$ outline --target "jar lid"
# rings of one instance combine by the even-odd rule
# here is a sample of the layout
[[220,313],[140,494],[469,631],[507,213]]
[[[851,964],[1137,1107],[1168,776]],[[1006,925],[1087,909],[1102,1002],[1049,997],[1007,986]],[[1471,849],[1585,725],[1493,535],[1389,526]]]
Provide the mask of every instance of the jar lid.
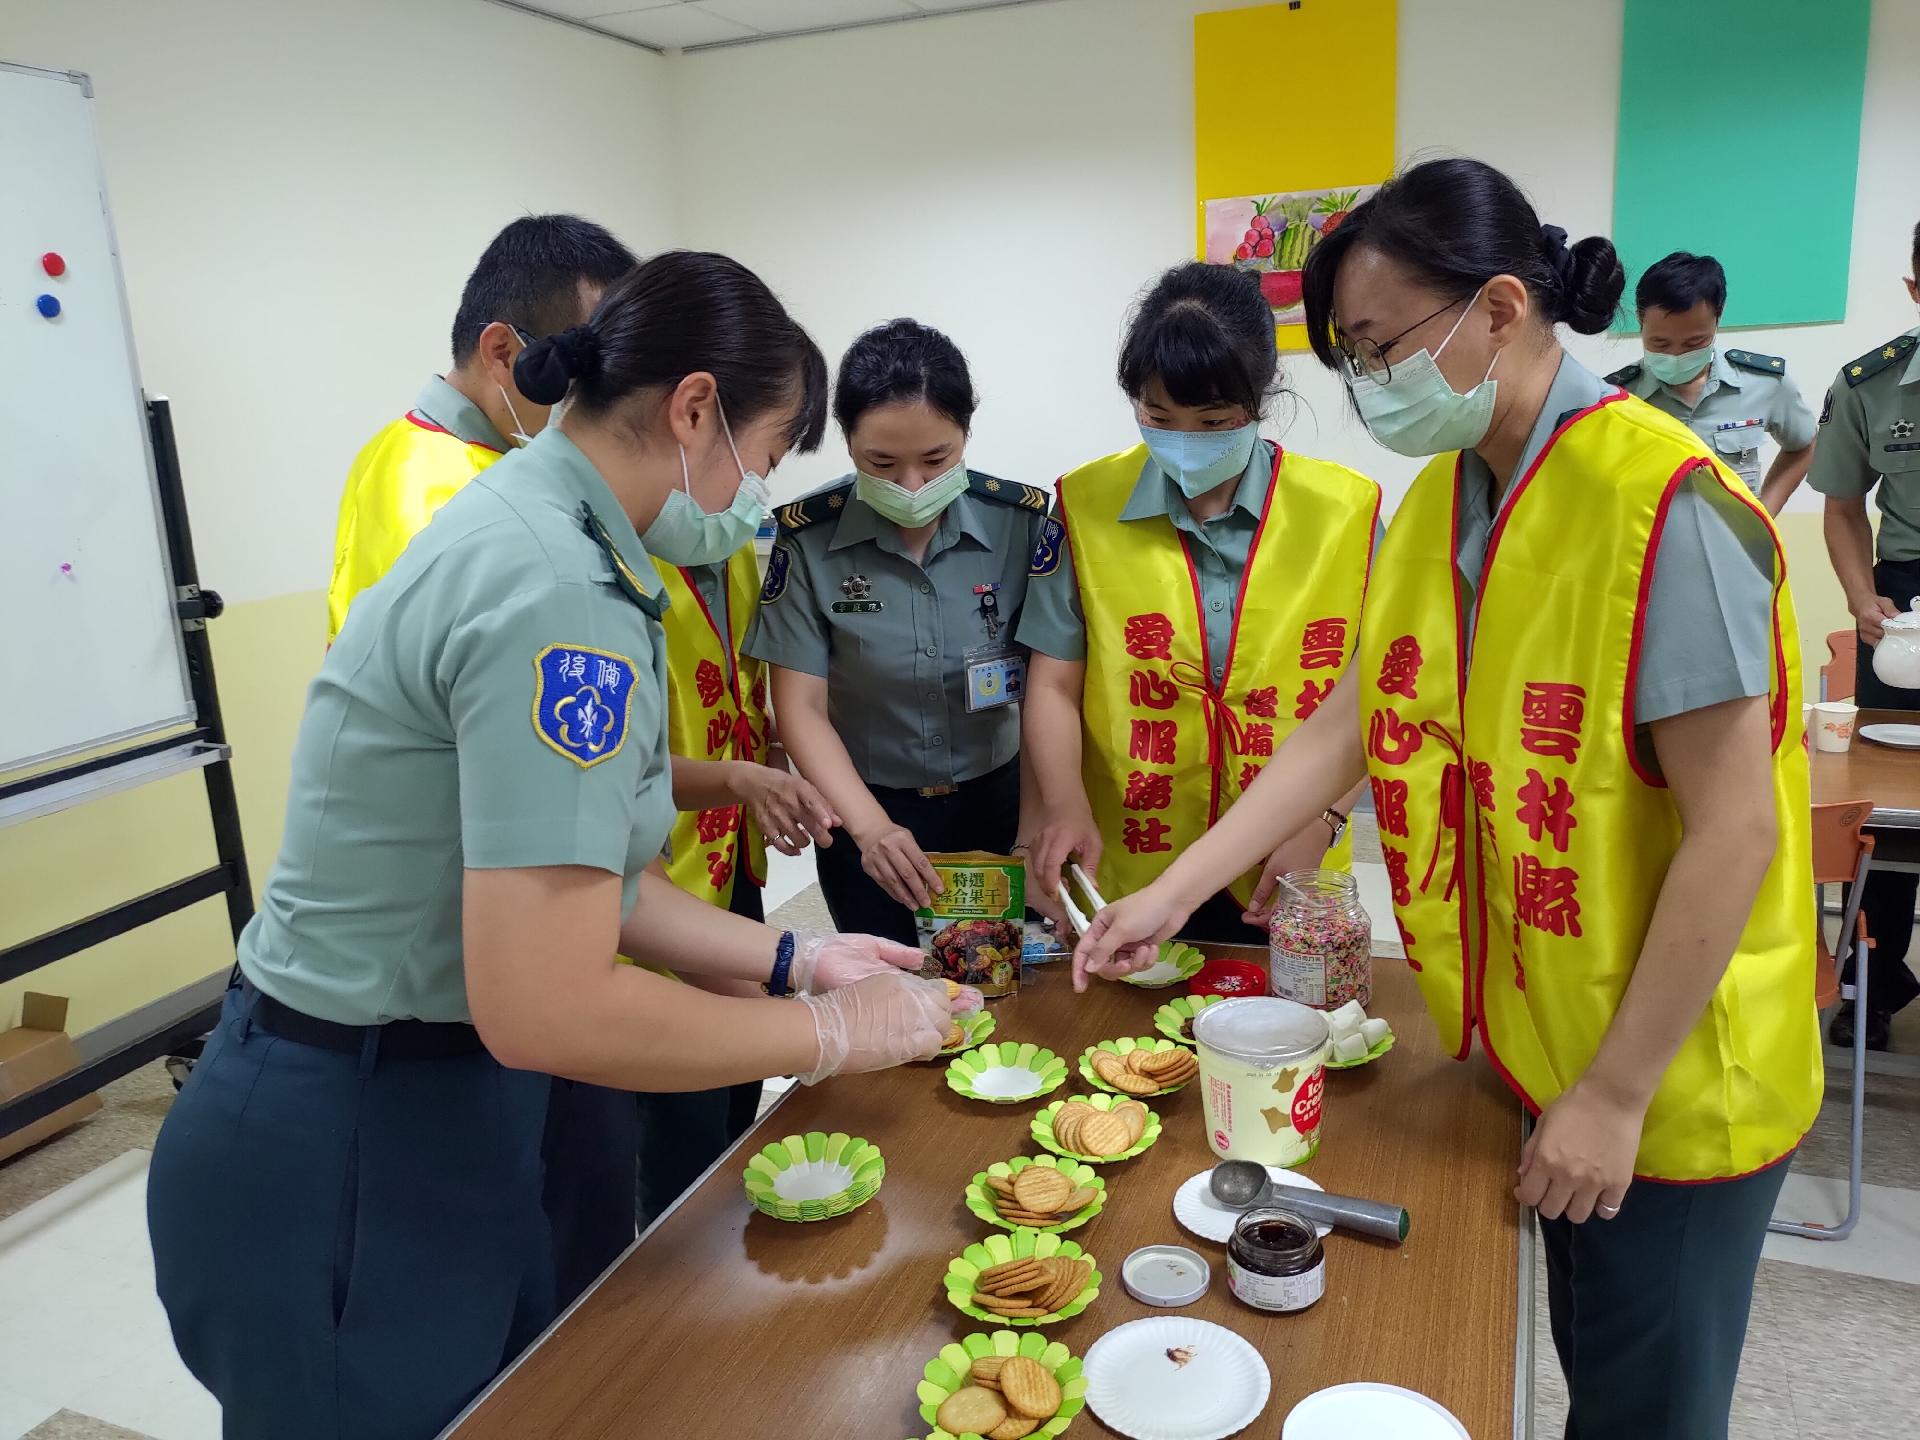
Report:
[[1201,1011],[1194,1019],[1194,1034],[1197,1044],[1259,1068],[1273,1068],[1302,1061],[1330,1044],[1330,1029],[1325,1013],[1283,998],[1267,996],[1225,1000]]
[[1210,1284],[1210,1267],[1206,1259],[1194,1250],[1179,1245],[1155,1244],[1136,1249],[1123,1260],[1121,1274],[1124,1288],[1134,1298],[1145,1304],[1163,1308],[1176,1308],[1190,1304],[1205,1296]]

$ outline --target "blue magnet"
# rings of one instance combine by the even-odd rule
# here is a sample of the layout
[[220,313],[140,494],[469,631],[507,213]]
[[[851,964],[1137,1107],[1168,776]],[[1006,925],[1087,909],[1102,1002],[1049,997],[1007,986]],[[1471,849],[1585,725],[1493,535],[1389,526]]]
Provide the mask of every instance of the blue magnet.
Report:
[[50,319],[56,318],[61,312],[61,303],[58,298],[51,294],[42,294],[37,297],[36,306],[40,314],[44,317]]

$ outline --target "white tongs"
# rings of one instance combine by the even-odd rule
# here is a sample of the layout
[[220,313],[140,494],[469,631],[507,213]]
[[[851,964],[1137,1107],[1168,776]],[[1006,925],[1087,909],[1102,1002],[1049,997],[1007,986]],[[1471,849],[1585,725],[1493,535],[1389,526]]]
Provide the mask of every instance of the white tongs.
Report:
[[[1056,893],[1076,938],[1085,934],[1090,925],[1090,916],[1098,914],[1105,907],[1106,902],[1091,878],[1078,863],[1070,863],[1068,876],[1059,883]],[[1076,905],[1070,883],[1077,886],[1089,908],[1085,913]]]

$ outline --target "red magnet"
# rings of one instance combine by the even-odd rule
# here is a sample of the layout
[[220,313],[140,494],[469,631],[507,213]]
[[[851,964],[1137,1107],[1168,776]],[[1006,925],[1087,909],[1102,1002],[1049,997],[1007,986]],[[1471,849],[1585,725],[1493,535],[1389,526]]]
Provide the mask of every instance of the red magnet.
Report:
[[65,259],[57,252],[47,252],[41,258],[41,264],[44,271],[48,276],[57,278],[63,275],[67,269]]

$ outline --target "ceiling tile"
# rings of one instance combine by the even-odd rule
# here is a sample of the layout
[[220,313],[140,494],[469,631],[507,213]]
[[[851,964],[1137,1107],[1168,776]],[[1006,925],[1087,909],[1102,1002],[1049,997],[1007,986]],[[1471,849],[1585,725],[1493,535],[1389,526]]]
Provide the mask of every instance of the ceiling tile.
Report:
[[905,0],[701,0],[701,9],[768,33],[793,33],[842,25],[912,16],[919,12]]
[[1009,0],[911,0],[915,7],[926,12],[948,12],[974,9],[1001,8],[1007,4]]
[[680,3],[599,15],[587,22],[593,27],[649,45],[665,48],[682,48],[753,37],[760,31],[708,12],[700,4]]
[[[606,14],[610,9],[617,8],[617,0],[513,0],[514,5],[558,18],[583,21],[595,16]],[[630,0],[625,9],[639,9],[643,3],[659,4],[668,3],[668,0]]]

